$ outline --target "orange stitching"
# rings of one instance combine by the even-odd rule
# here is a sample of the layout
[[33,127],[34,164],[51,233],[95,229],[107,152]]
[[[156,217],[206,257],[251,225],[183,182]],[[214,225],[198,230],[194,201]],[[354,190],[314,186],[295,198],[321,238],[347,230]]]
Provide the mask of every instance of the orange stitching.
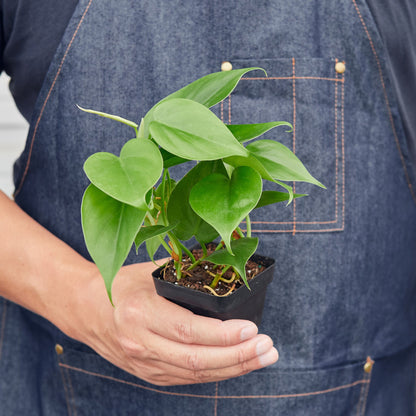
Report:
[[71,380],[68,369],[67,371],[67,374],[69,390],[72,399],[71,404],[72,402],[72,407],[74,416],[77,416],[77,412],[76,410],[75,403],[74,392]]
[[416,196],[413,189],[408,173],[402,152],[400,147],[400,143],[398,137],[395,126],[386,89],[384,81],[384,77],[380,61],[373,42],[371,36],[365,23],[361,13],[356,2],[356,0],[352,0],[355,8],[365,32],[369,41],[373,54],[375,58],[378,69],[380,80],[382,85],[383,93],[387,109],[390,122],[396,145],[399,155],[404,171],[406,180],[413,199],[416,204]]
[[342,101],[341,108],[341,140],[342,162],[342,231],[345,227],[345,153],[344,140],[345,136],[344,123],[344,119],[345,97],[345,84],[344,82],[345,76],[344,73],[342,77],[343,81],[341,89],[341,103]]
[[217,380],[216,385],[215,394],[214,411],[214,416],[217,416],[218,402],[218,391],[219,383]]
[[41,120],[47,103],[55,86],[55,85],[60,74],[64,63],[71,47],[83,22],[87,12],[90,7],[92,0],[90,0],[80,20],[68,46],[61,61],[57,71],[54,79],[42,106],[37,120],[35,126],[32,136],[31,141],[28,157],[23,175],[18,188],[14,194],[15,198],[20,192],[27,175],[31,160],[34,143],[39,125]]
[[[304,229],[297,229],[296,233],[308,233],[319,232],[317,233],[324,232],[329,232],[342,231],[345,229],[343,228],[333,228],[329,229],[308,229],[310,230]],[[292,229],[286,230],[268,230],[262,229],[260,230],[252,229],[253,234],[254,233],[292,233],[293,231]]]
[[[338,112],[337,108],[338,100],[338,86],[336,82],[335,84],[334,83],[335,87],[334,97],[335,95],[334,114],[335,119],[334,121],[335,127],[334,125],[335,135],[335,218],[337,222],[338,220]],[[338,59],[336,59],[336,64],[338,61]],[[338,78],[338,76],[336,73],[336,77]]]
[[71,405],[70,407],[69,400],[69,396],[68,391],[64,374],[65,370],[62,367],[60,363],[58,363],[58,366],[60,371],[63,384],[66,401],[68,416],[72,416]]
[[372,372],[365,374],[365,379],[367,380],[367,384],[363,384],[361,389],[360,396],[358,404],[356,416],[364,416],[366,407],[369,389],[370,384],[371,380],[371,376]]
[[357,385],[370,383],[365,379],[361,379],[349,384],[343,385],[328,389],[314,392],[302,393],[287,394],[277,395],[269,395],[247,396],[219,396],[220,399],[249,399],[270,398],[276,399],[283,398],[287,398],[304,397],[330,393],[341,390],[357,386]]
[[66,364],[60,363],[59,365],[70,370],[77,371],[89,375],[106,379],[112,381],[117,382],[131,386],[158,393],[174,396],[202,398],[211,399],[215,396],[207,395],[199,395],[188,393],[182,393],[170,392],[161,390],[154,388],[149,387],[135,383],[116,378],[102,374],[97,373],[71,366]]
[[89,375],[102,378],[113,381],[150,391],[166,395],[210,399],[214,398],[219,399],[275,399],[282,398],[303,397],[329,393],[357,386],[357,385],[369,383],[369,379],[363,379],[347,384],[323,390],[303,393],[299,393],[276,395],[265,395],[231,396],[221,396],[216,393],[214,396],[210,395],[200,395],[188,393],[180,393],[165,391],[145,386],[109,376],[93,372],[61,363],[58,364],[60,366],[70,370],[77,371]]
[[[293,152],[295,155],[296,151],[296,89],[295,66],[295,59],[293,56],[292,61],[292,82],[293,104]],[[294,199],[293,202],[293,231],[292,235],[296,235],[296,199]],[[296,190],[296,185],[294,181],[293,183],[293,191],[295,194]]]
[[[294,221],[284,221],[280,222],[276,221],[251,221],[252,224],[259,224],[288,225],[293,225]],[[336,220],[333,220],[329,221],[296,221],[296,224],[306,225],[313,224],[322,224],[320,225],[327,224],[334,224],[338,221]]]
[[3,300],[3,307],[1,323],[0,330],[0,360],[1,362],[2,352],[2,348],[4,339],[5,331],[6,318],[7,310],[7,302],[4,298]]
[[[323,80],[335,82],[335,101],[334,105],[335,111],[335,197],[335,220],[323,221],[297,221],[296,216],[296,200],[293,201],[294,212],[293,214],[294,220],[285,222],[261,221],[252,221],[253,224],[293,225],[293,230],[252,230],[252,232],[291,232],[294,234],[298,232],[321,232],[340,231],[344,230],[345,224],[345,164],[344,141],[344,86],[345,80],[344,75],[339,79],[337,73],[335,78],[323,77],[313,77],[309,76],[301,77],[295,75],[295,59],[292,57],[292,76],[284,77],[244,77],[240,80],[292,80],[294,85],[296,79],[313,80]],[[339,189],[338,184],[339,175],[338,156],[338,92],[337,83],[342,83],[341,102],[341,135],[342,181],[342,223],[341,228],[335,228],[324,230],[301,230],[297,229],[296,225],[306,225],[313,224],[318,225],[334,224],[339,221],[338,214],[339,207],[338,196]],[[294,118],[293,129],[294,136],[293,145],[294,154],[296,150],[296,137],[295,133],[296,113],[296,88],[293,84]],[[229,115],[232,109],[229,106]],[[295,192],[296,183],[293,186]]]
[[300,80],[321,80],[337,82],[343,82],[343,80],[338,78],[321,77],[309,76],[295,76],[297,77],[290,76],[286,76],[288,77],[244,77],[240,79],[243,80],[273,80],[291,80],[295,79]]
[[222,122],[224,122],[224,100],[222,100],[220,104],[220,117]]

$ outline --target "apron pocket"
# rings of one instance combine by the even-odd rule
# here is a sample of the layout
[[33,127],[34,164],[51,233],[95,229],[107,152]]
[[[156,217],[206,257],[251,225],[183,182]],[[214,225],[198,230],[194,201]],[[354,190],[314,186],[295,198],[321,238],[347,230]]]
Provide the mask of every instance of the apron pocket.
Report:
[[253,415],[261,414],[268,415],[344,415],[348,414],[363,415],[369,387],[371,373],[364,371],[365,361],[330,368],[307,370],[293,370],[279,369],[279,364],[241,377],[217,383],[164,387],[156,386],[145,382],[115,367],[85,347],[71,341],[64,345],[64,353],[58,356],[62,378],[66,393],[68,408],[73,415],[128,415],[132,414],[149,415],[221,415],[230,414]]
[[[289,58],[289,59],[247,59],[230,60],[234,69],[249,67],[260,67],[266,69],[267,77],[260,69],[246,74],[231,95],[212,110],[227,124],[259,123],[273,121],[290,121],[293,126],[293,132],[285,132],[285,127],[276,128],[266,133],[262,138],[275,139],[289,148],[299,157],[311,174],[326,186],[327,191],[309,184],[299,182],[293,184],[295,193],[305,193],[310,196],[297,199],[288,208],[283,204],[268,206],[256,210],[252,216],[252,227],[254,232],[290,232],[294,234],[300,232],[319,232],[342,231],[344,227],[345,181],[344,126],[344,73],[336,72],[337,59],[312,58],[302,59]],[[277,185],[266,183],[264,189],[278,189]]]

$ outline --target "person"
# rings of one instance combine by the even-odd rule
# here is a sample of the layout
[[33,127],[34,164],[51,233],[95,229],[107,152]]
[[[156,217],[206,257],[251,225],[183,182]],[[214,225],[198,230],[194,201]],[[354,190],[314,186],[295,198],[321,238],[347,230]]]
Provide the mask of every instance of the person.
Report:
[[[159,2],[99,1],[44,2],[42,8],[27,0],[1,1],[1,65],[11,76],[11,89],[20,110],[31,123],[26,148],[15,165],[15,202],[0,194],[2,242],[0,284],[0,377],[1,414],[99,415],[110,414],[252,414],[373,415],[410,414],[414,413],[416,226],[414,166],[416,130],[413,114],[415,83],[414,10],[407,1],[379,5],[374,1],[343,0],[334,4],[294,2]],[[150,276],[154,264],[132,254],[117,276],[113,288],[114,309],[108,301],[102,279],[86,253],[78,210],[87,181],[82,172],[82,162],[98,149],[117,154],[131,132],[109,121],[87,117],[76,109],[75,103],[137,120],[160,98],[202,75],[219,69],[224,60],[234,67],[264,66],[269,77],[257,73],[247,76],[233,94],[213,111],[230,123],[260,122],[278,118],[293,122],[293,134],[280,136],[328,188],[326,192],[312,190],[307,201],[299,200],[286,210],[281,207],[263,209],[253,221],[253,232],[262,235],[261,252],[278,259],[276,277],[269,292],[261,331],[249,321],[220,321],[197,316],[156,295]],[[295,192],[311,191],[298,184]]]

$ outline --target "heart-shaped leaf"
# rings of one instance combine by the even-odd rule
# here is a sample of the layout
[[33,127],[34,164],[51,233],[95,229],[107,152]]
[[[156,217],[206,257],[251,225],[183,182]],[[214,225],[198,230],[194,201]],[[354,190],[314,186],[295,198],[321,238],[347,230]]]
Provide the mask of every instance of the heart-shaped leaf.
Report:
[[246,68],[228,71],[223,71],[209,74],[197,80],[168,96],[164,99],[181,98],[186,98],[201,103],[207,107],[211,107],[220,102],[230,94],[234,89],[243,75],[254,70],[260,70],[265,72],[262,68],[252,67],[250,68]]
[[267,170],[274,179],[285,181],[297,181],[308,182],[321,187],[326,188],[309,173],[303,164],[292,151],[282,144],[272,140],[258,140],[247,145],[247,150],[257,158]]
[[239,155],[244,156],[248,154],[246,150],[233,135],[222,121],[206,107],[196,102],[185,99],[171,99],[160,104],[155,110],[153,116],[153,120],[150,125],[150,132],[154,140],[163,148],[169,152],[182,158],[193,160],[214,160],[234,155]]
[[265,179],[275,183],[281,186],[286,189],[289,195],[288,206],[292,201],[294,196],[292,187],[280,181],[273,178],[261,161],[257,159],[254,155],[250,153],[249,155],[244,157],[240,156],[234,156],[224,159],[224,162],[234,167],[243,166],[248,166],[257,171],[263,179]]
[[254,124],[230,125],[226,125],[240,143],[246,142],[258,137],[268,131],[275,127],[283,125],[289,127],[290,131],[294,128],[290,123],[282,121],[273,122]]
[[254,70],[261,70],[265,72],[263,69],[253,67],[251,68],[246,68],[229,71],[223,71],[209,74],[200,78],[179,90],[169,95],[152,107],[146,115],[144,119],[143,129],[145,138],[149,135],[149,127],[153,117],[155,109],[162,103],[168,100],[179,98],[189,99],[199,103],[209,108],[220,102],[230,94],[234,89],[243,75]]
[[146,209],[146,193],[152,188],[159,178],[163,169],[163,159],[157,147],[152,141],[145,139],[132,139],[125,144],[122,149],[119,157],[107,152],[102,152],[96,153],[89,157],[84,165],[84,169],[90,181],[99,189],[119,201],[142,209]]
[[223,239],[231,254],[232,250],[230,243],[232,233],[241,222],[257,204],[261,196],[262,190],[262,183],[261,176],[253,169],[247,166],[236,167],[232,174],[231,179],[222,174],[216,173],[211,174],[204,178],[193,187],[191,191],[189,201],[193,210],[208,223],[216,229]]
[[196,235],[198,242],[206,243],[215,239],[219,234],[199,216],[195,212],[191,207],[189,203],[189,197],[192,187],[203,178],[212,173],[221,173],[225,175],[226,173],[223,163],[220,161],[200,162],[189,171],[177,184],[170,197],[167,209],[167,215],[170,222],[179,221],[174,231],[175,236],[182,240],[187,240]]
[[228,265],[233,267],[239,273],[247,287],[249,288],[245,271],[245,266],[247,262],[250,258],[255,252],[257,248],[258,244],[258,238],[245,237],[231,242],[231,246],[232,252],[236,255],[232,255],[226,250],[222,250],[216,251],[206,258],[206,260],[219,265]]
[[82,227],[87,248],[93,260],[96,264],[105,282],[106,288],[111,301],[111,288],[113,280],[119,270],[123,264],[131,248],[136,235],[145,217],[146,211],[138,209],[118,201],[109,196],[93,185],[89,185],[84,194],[81,208],[82,220]]

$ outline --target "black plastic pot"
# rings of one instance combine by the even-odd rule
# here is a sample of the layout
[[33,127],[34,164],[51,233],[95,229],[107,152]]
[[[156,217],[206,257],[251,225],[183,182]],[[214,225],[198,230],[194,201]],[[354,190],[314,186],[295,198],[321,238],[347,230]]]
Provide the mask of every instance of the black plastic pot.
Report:
[[152,273],[157,293],[169,300],[199,315],[216,318],[223,320],[232,319],[245,319],[253,321],[256,325],[260,324],[262,316],[267,286],[273,279],[274,260],[270,258],[257,255],[253,255],[251,259],[259,264],[263,266],[263,270],[259,273],[249,282],[251,291],[244,285],[239,288],[229,296],[223,297],[219,297],[206,293],[198,291],[163,280],[161,276],[163,268],[159,268]]

